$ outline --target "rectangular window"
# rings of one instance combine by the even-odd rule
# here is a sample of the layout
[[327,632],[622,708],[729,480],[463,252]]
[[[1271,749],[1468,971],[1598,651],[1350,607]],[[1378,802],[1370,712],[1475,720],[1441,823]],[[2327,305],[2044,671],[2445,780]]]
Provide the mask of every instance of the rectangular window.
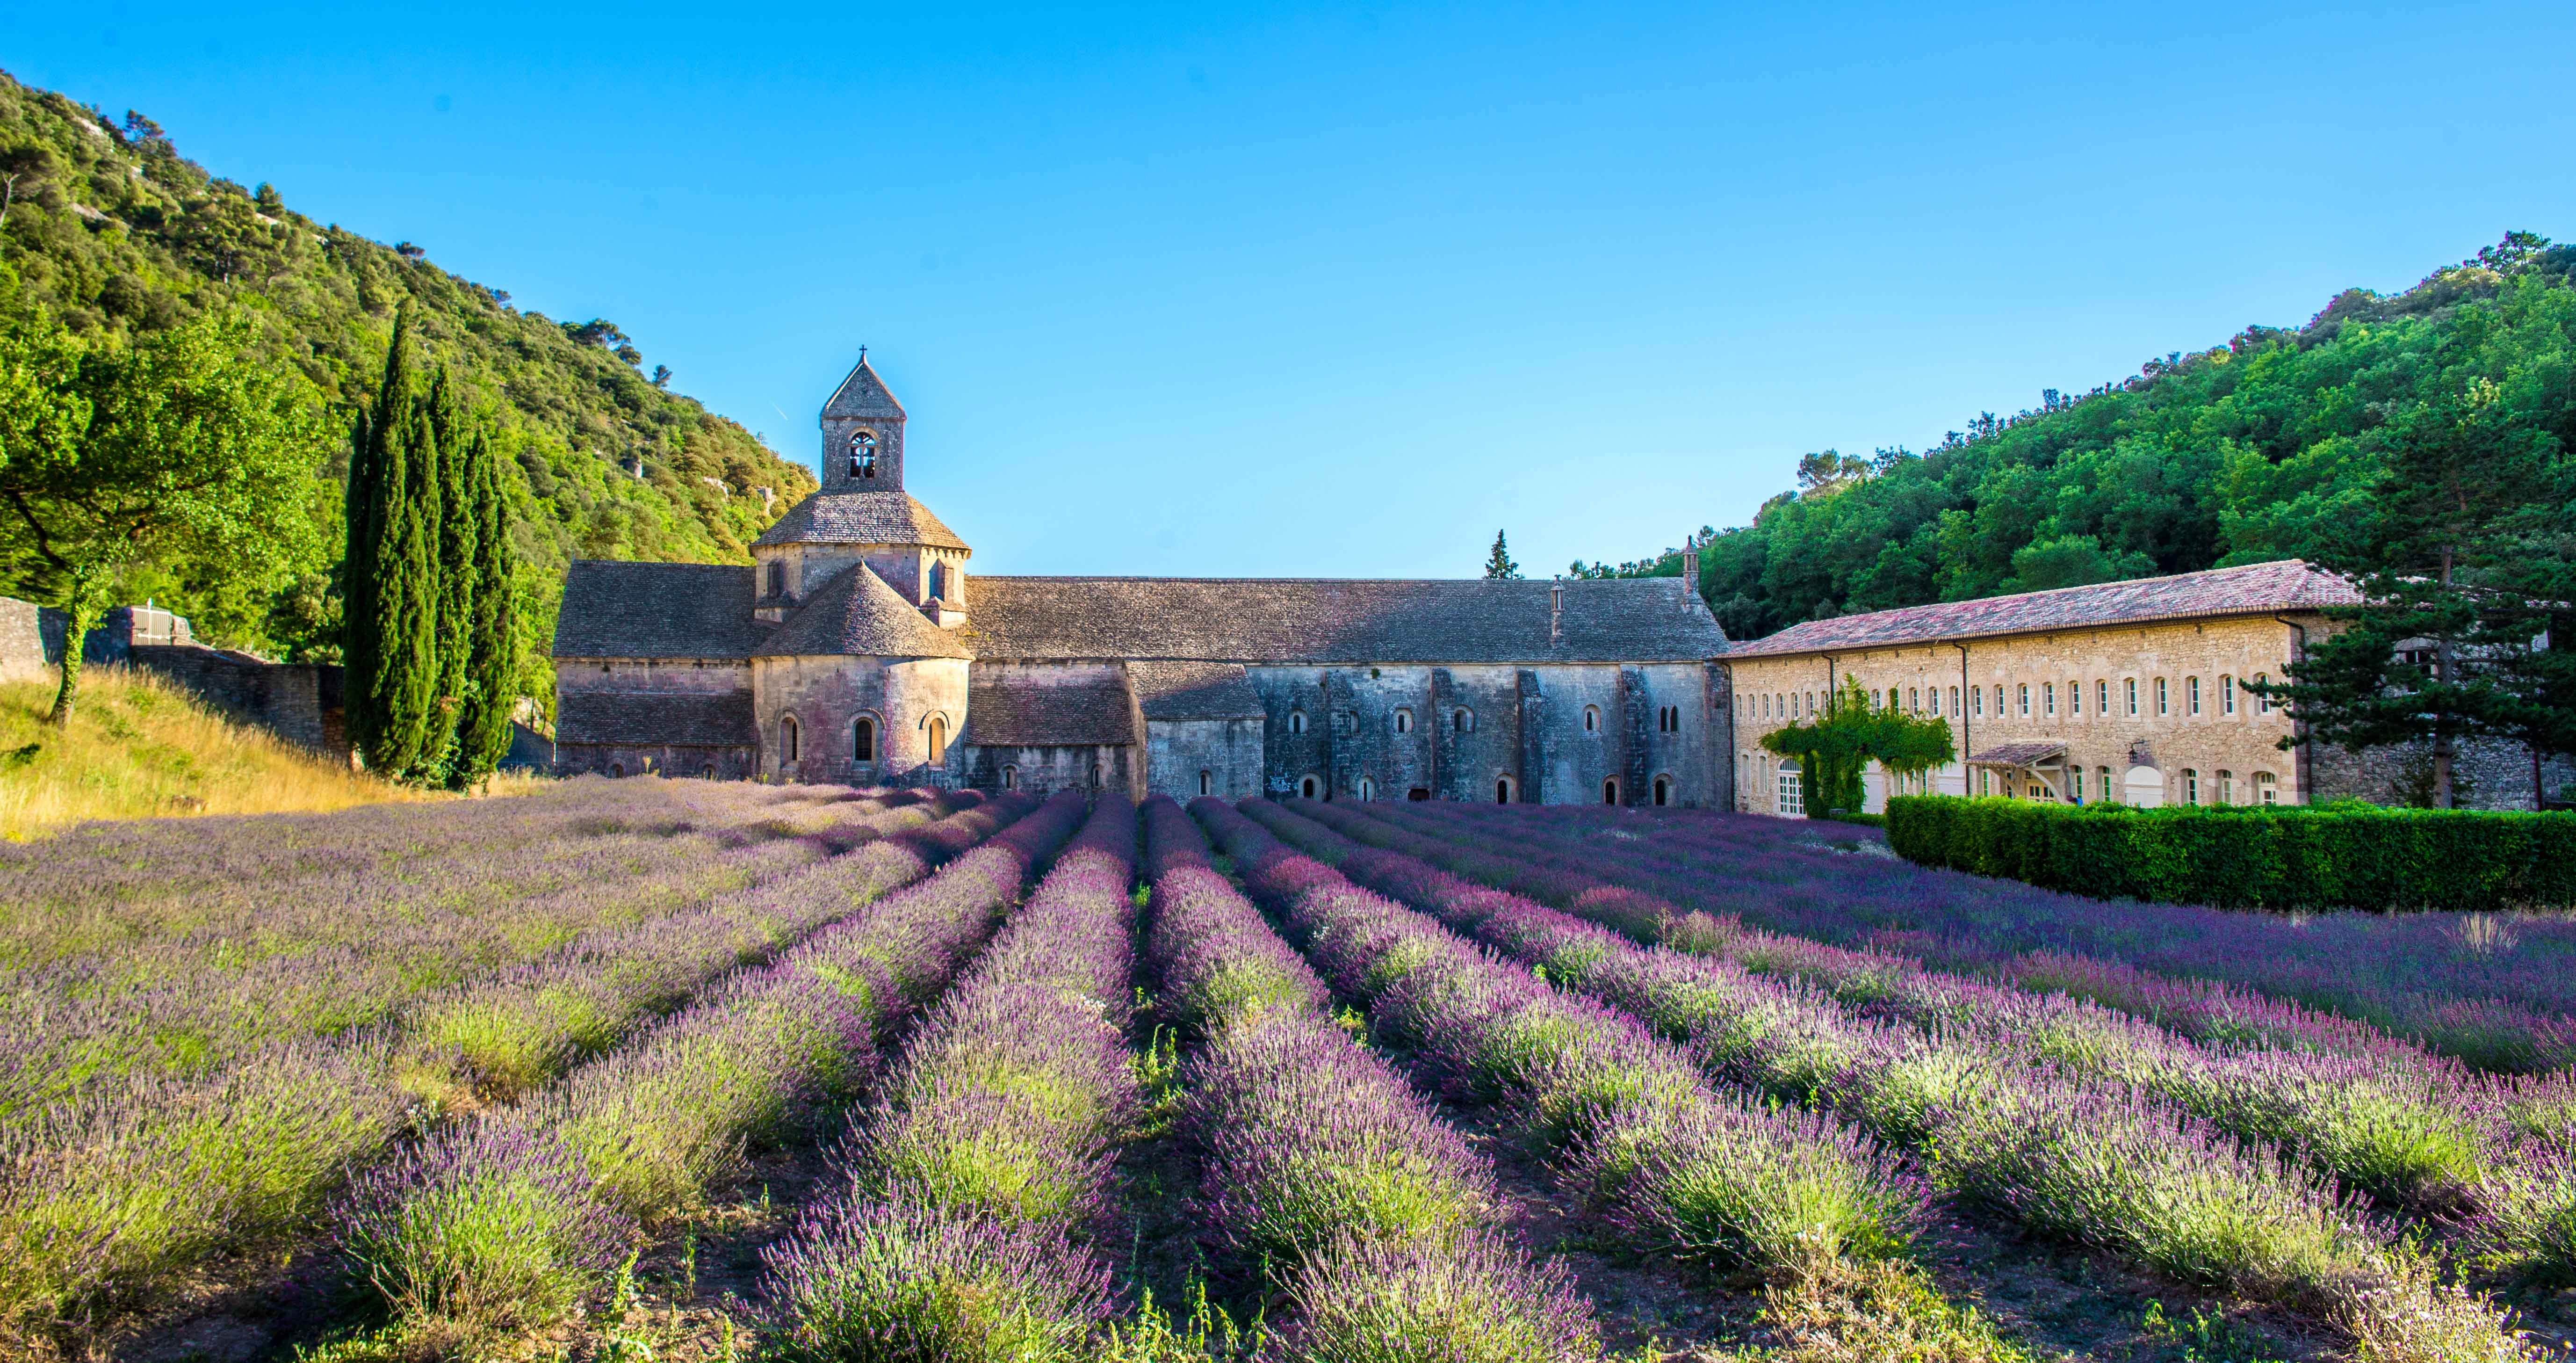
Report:
[[2257,772],[2254,778],[2257,794],[2257,802],[2265,807],[2277,804],[2277,779],[2272,772]]
[[2097,781],[2101,800],[2105,803],[2116,803],[2116,790],[2111,781],[2111,770],[2106,766],[2097,767]]
[[1993,687],[1993,703],[1996,716],[2001,719],[2005,714],[2005,693],[2003,685],[1998,684]]
[[1803,805],[1800,773],[1796,771],[1784,771],[1778,774],[1778,800],[1780,812],[1785,815],[1803,816]]
[[2217,774],[2216,802],[2220,805],[2232,805],[2235,801],[2235,796],[2232,771],[2221,769]]
[[2080,804],[2084,799],[2084,770],[2080,767],[2069,768],[2070,794],[2073,801]]
[[[2269,695],[2258,694],[2256,709],[2258,714],[2268,715],[2273,710],[2272,699]],[[2258,673],[2254,681],[2263,682],[2267,681],[2268,674]]]
[[2159,677],[2154,680],[2155,712],[2158,717],[2169,715],[2168,690],[2166,678]]
[[1992,794],[1992,771],[1988,768],[1979,768],[1979,794],[1983,796]]
[[2187,714],[2197,718],[2202,712],[2200,679],[2195,675],[2186,679]]
[[[1949,713],[1955,716],[1960,713],[1958,688],[1950,687],[1948,693]],[[1937,707],[1935,713],[1939,713]]]
[[2043,706],[2045,715],[2053,718],[2056,714],[2056,694],[2053,682],[2043,684]]
[[2108,717],[2111,712],[2107,680],[2097,680],[2097,706],[2096,713]]
[[2196,769],[2187,768],[2182,772],[2183,794],[2183,802],[2187,805],[2197,805],[2199,801],[2199,777]]
[[1908,688],[1907,694],[1908,700],[1908,711],[1918,713],[1921,709],[1921,703],[1920,692],[1918,688]]
[[2067,697],[2070,716],[2080,716],[2082,712],[2081,705],[2081,681],[2070,681]]
[[2236,712],[2236,696],[2235,685],[2232,675],[2221,675],[2220,687],[2221,712],[2223,716],[2233,716]]
[[1984,713],[1983,692],[1982,688],[1972,687],[1970,691],[1970,697],[1973,703],[1973,712],[1978,717],[1982,717]]
[[2029,717],[2031,712],[2030,701],[2030,687],[2026,684],[2019,684],[2017,690],[2018,709],[2020,716],[2025,718]]

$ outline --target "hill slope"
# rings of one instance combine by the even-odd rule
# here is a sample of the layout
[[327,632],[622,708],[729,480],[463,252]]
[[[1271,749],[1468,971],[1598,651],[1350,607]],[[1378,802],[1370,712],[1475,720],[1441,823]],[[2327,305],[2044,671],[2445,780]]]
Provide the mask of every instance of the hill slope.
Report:
[[[43,306],[90,339],[129,339],[228,305],[243,305],[259,319],[262,344],[336,410],[348,412],[378,374],[397,302],[417,298],[424,337],[503,425],[523,560],[540,607],[527,623],[540,661],[551,633],[564,563],[572,557],[747,562],[747,543],[816,484],[809,469],[780,459],[743,428],[645,377],[637,353],[610,323],[564,323],[510,306],[507,294],[441,271],[413,247],[384,245],[294,213],[267,184],[247,190],[186,160],[152,122],[131,112],[121,121],[0,74],[0,174],[16,174],[0,236],[0,264],[15,275],[20,306]],[[190,615],[201,638],[266,652],[315,654],[334,643],[340,505],[337,494],[314,499],[330,562],[160,564],[142,570],[124,589]],[[531,692],[551,693],[542,676],[530,676]],[[344,453],[324,475],[336,480],[344,470]]]
[[[2319,558],[2371,523],[2388,437],[2417,409],[2487,383],[2516,423],[2553,439],[2562,476],[2576,474],[2567,453],[2576,448],[2576,249],[2519,233],[2395,297],[2349,289],[2298,330],[2256,326],[2209,350],[2148,361],[2137,375],[2071,399],[2049,390],[2038,407],[2003,419],[1987,413],[1925,454],[1884,449],[1868,460],[1826,451],[1800,460],[1800,487],[1770,499],[1750,525],[1719,532],[1703,552],[1703,591],[1733,638],[1756,637],[1810,618],[2296,556]],[[1576,565],[1583,575],[1676,575],[1679,555],[1669,551],[1624,565]],[[2538,507],[2576,495],[2576,475],[2523,492]]]

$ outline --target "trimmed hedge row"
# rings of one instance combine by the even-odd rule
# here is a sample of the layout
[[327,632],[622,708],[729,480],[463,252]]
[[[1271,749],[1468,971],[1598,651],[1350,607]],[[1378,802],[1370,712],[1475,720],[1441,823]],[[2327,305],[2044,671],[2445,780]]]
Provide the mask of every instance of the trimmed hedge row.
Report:
[[1904,795],[1888,801],[1888,840],[1893,851],[1919,864],[2009,878],[2077,894],[2225,907],[2477,910],[2576,906],[2576,814],[2365,808],[2138,808],[2114,805],[2078,807],[2000,798]]

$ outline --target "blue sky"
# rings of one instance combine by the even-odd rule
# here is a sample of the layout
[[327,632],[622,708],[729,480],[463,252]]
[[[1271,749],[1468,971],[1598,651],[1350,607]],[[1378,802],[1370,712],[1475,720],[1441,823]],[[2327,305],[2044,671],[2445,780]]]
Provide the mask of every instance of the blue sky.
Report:
[[115,112],[139,108],[218,175],[275,183],[295,209],[381,239],[418,241],[439,264],[557,318],[612,318],[687,391],[810,461],[818,406],[863,344],[908,408],[912,490],[974,543],[982,572],[1471,576],[1498,526],[1534,576],[1578,558],[1629,558],[1747,518],[1807,450],[1930,445],[1974,415],[2127,375],[2147,356],[2219,343],[2247,323],[2299,324],[2344,286],[2397,289],[2515,228],[2576,238],[2575,6],[1889,6],[1541,5],[844,7],[333,7],[0,4],[0,67]]

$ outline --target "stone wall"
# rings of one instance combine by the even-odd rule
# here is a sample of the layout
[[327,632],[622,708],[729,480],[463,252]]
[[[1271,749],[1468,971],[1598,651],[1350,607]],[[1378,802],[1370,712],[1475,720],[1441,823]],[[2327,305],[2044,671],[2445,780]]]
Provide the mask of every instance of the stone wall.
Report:
[[1146,785],[1150,793],[1165,794],[1184,802],[1205,794],[1233,800],[1264,794],[1263,719],[1245,719],[1147,720]]
[[[762,773],[779,779],[850,784],[956,785],[961,778],[963,755],[960,743],[967,719],[969,663],[960,659],[889,660],[837,657],[757,658],[752,663]],[[855,727],[859,718],[869,719],[875,728],[876,759],[865,763],[856,758]],[[799,750],[792,760],[782,755],[783,720],[796,720]],[[945,745],[935,760],[930,749],[933,720],[944,725]]]
[[[320,754],[345,757],[348,751],[341,709],[340,669],[335,666],[280,663],[196,643],[185,618],[152,607],[127,606],[110,609],[83,642],[84,666],[138,668],[161,676],[235,722],[264,729],[289,742]],[[0,596],[0,679],[43,680],[58,673],[69,621],[60,612]]]
[[1123,791],[1138,799],[1145,793],[1144,773],[1136,767],[1133,745],[973,746],[964,749],[961,780],[973,789],[999,791],[1016,790],[1042,796],[1069,789]]

